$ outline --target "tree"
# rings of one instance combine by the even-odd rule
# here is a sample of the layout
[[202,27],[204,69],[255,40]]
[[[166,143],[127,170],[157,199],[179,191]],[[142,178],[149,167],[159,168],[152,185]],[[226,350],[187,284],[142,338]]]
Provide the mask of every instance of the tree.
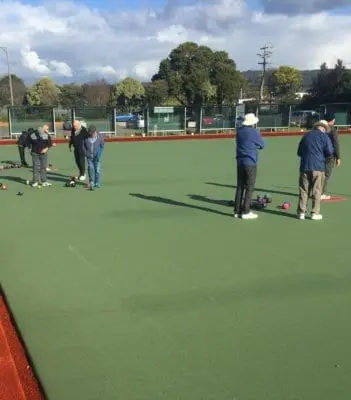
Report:
[[62,108],[83,107],[86,105],[86,99],[85,99],[82,86],[75,84],[66,84],[61,86],[60,100],[59,101]]
[[168,98],[168,85],[166,81],[164,80],[155,80],[150,84],[145,87],[145,95],[146,101],[148,104],[152,106],[163,105],[167,102]]
[[143,85],[138,81],[130,77],[128,77],[117,84],[113,89],[113,100],[124,110],[128,112],[133,112],[138,110],[142,105],[143,100],[145,95],[145,89]]
[[269,81],[269,85],[271,89],[273,94],[277,99],[281,103],[291,103],[296,101],[296,94],[301,88],[303,80],[301,72],[299,70],[289,66],[280,66],[272,75]]
[[29,88],[25,96],[25,104],[31,106],[47,106],[54,107],[58,106],[60,95],[60,90],[58,86],[53,81],[48,78],[44,77],[39,80],[39,81]]
[[200,119],[200,110],[202,106],[210,102],[216,102],[221,105],[237,99],[243,80],[240,73],[236,69],[235,61],[231,60],[226,52],[214,52],[209,47],[199,45],[193,42],[186,42],[171,51],[168,57],[160,62],[158,73],[152,79],[153,83],[160,80],[167,82],[169,95],[176,98],[180,103],[187,107],[192,108],[197,116],[197,129],[199,129]]
[[215,86],[215,96],[217,105],[228,103],[232,103],[236,101],[239,97],[240,90],[245,86],[246,80],[242,74],[236,69],[236,65],[234,61],[228,57],[228,53],[222,51],[218,51],[213,54],[213,70],[212,81]]
[[110,104],[111,100],[111,86],[103,79],[101,80],[97,80],[90,83],[84,84],[82,87],[82,94],[86,101],[86,105],[93,106],[106,106]]
[[[22,106],[24,99],[27,89],[25,84],[23,80],[12,73],[11,77],[13,93],[14,105],[17,106]],[[9,80],[8,76],[5,76],[0,79],[0,106],[6,106],[11,105],[11,100],[9,84]]]
[[331,87],[328,80],[329,72],[329,70],[326,63],[324,63],[320,66],[320,70],[316,78],[313,80],[311,89],[310,91],[310,95],[312,99],[315,98],[320,98],[322,102],[324,98],[328,96],[329,96]]
[[316,104],[338,102],[348,102],[351,95],[351,71],[346,69],[342,60],[338,59],[333,69],[329,69],[326,63],[322,64],[318,75],[313,81],[309,96],[303,102],[310,105]]

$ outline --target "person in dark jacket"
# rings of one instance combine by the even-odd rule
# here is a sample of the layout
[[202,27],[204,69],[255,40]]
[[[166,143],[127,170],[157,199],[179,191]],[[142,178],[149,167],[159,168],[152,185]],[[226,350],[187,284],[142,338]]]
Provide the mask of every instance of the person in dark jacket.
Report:
[[78,180],[83,181],[86,179],[85,172],[86,171],[85,158],[83,147],[83,144],[88,135],[87,129],[81,125],[80,121],[76,120],[73,123],[69,145],[69,150],[72,151],[72,146],[74,150],[74,154],[75,162],[77,166],[79,173]]
[[35,130],[28,136],[27,141],[27,146],[31,148],[31,152],[33,164],[33,177],[32,186],[37,188],[40,184],[45,187],[53,185],[48,182],[47,178],[48,156],[47,152],[52,146],[52,141],[49,132],[49,125],[45,125],[37,130]]
[[83,150],[88,162],[88,172],[90,184],[90,189],[92,190],[95,188],[100,188],[100,176],[101,158],[104,147],[104,136],[97,132],[96,126],[90,126],[88,129],[88,137],[84,140],[83,145]]
[[300,141],[298,147],[297,154],[300,159],[299,192],[299,200],[297,210],[298,218],[304,221],[307,210],[307,205],[310,195],[312,200],[311,220],[322,220],[323,218],[320,212],[320,205],[322,192],[324,183],[326,159],[334,153],[332,142],[328,134],[330,128],[327,121],[321,120],[315,124],[313,129],[304,135]]
[[234,217],[236,218],[240,217],[243,219],[255,219],[259,216],[250,210],[252,198],[256,181],[258,160],[258,150],[263,149],[265,145],[263,139],[258,130],[254,127],[259,121],[255,114],[250,113],[245,115],[240,127],[237,128],[236,141],[237,178],[237,187],[234,202]]
[[339,138],[338,132],[335,126],[336,119],[334,113],[326,113],[325,120],[327,121],[330,128],[330,132],[328,134],[332,142],[333,147],[334,151],[332,155],[326,159],[325,176],[322,196],[321,197],[322,200],[328,200],[332,197],[327,194],[328,185],[334,166],[339,167],[341,163],[341,160]]
[[29,166],[27,162],[26,161],[25,153],[25,149],[28,148],[27,141],[28,141],[28,137],[34,130],[33,128],[29,128],[27,131],[23,131],[19,137],[17,141],[17,144],[20,158],[21,166],[24,167],[28,168]]

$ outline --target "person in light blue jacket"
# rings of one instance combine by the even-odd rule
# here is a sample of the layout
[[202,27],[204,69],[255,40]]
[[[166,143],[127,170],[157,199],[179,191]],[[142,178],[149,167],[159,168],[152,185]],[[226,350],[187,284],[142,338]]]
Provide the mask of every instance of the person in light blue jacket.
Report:
[[87,159],[88,167],[88,172],[90,184],[90,189],[99,188],[101,187],[100,179],[101,159],[104,147],[104,136],[98,132],[96,127],[92,125],[88,127],[88,137],[84,140],[83,144],[83,148],[84,154]]

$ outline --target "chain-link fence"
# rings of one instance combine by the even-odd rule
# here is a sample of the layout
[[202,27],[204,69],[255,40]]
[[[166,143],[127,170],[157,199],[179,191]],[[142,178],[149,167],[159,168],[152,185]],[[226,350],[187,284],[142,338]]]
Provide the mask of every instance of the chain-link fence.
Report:
[[[112,107],[103,107],[105,106],[93,107],[85,107],[77,108],[73,109],[72,118],[79,120],[86,126],[92,125],[96,126],[97,130],[105,134],[115,134],[116,120],[115,109]],[[70,125],[69,131],[72,129],[70,121],[66,121],[65,128],[66,128]]]
[[258,128],[262,130],[267,129],[279,130],[288,127],[289,125],[290,106],[281,106],[276,104],[272,104],[266,105],[260,104],[262,105],[258,105],[257,111],[257,115],[259,119]]
[[335,103],[323,104],[313,109],[303,109],[297,105],[285,106],[274,104],[244,104],[233,105],[207,105],[198,110],[182,106],[169,106],[149,107],[138,113],[123,113],[112,107],[85,107],[70,109],[63,109],[47,107],[13,107],[8,109],[8,120],[3,113],[0,122],[0,137],[16,137],[24,130],[30,127],[36,128],[44,124],[48,124],[53,135],[66,136],[71,133],[73,119],[79,119],[83,125],[95,125],[99,131],[106,135],[129,136],[141,135],[156,136],[169,134],[218,133],[233,132],[236,126],[237,117],[249,112],[255,112],[259,118],[258,129],[263,130],[272,130],[279,131],[310,128],[315,121],[324,117],[326,111],[335,113],[338,128],[342,128],[351,126],[351,103]]
[[330,112],[335,114],[337,127],[341,128],[345,128],[350,126],[351,124],[351,103],[326,103],[321,106],[321,110],[322,109],[326,112]]
[[31,127],[36,128],[45,124],[49,126],[50,133],[56,135],[55,116],[54,109],[51,107],[12,107],[8,109],[9,117],[7,130],[11,135],[19,135],[22,131],[26,130]]
[[146,111],[147,115],[146,122],[147,120],[146,132],[148,135],[152,135],[156,136],[160,133],[163,134],[171,132],[174,133],[184,133],[186,129],[187,123],[187,114],[186,107],[180,106],[167,106],[161,107],[149,107]]
[[236,124],[236,105],[223,106],[211,105],[207,105],[201,109],[201,120],[200,118],[201,126],[201,132],[205,133],[207,132],[211,133],[216,132],[222,132],[229,131],[234,129]]

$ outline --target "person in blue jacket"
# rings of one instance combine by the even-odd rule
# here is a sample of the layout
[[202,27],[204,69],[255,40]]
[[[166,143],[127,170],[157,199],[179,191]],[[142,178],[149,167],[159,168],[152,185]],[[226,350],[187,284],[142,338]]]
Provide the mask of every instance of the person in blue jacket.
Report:
[[298,218],[304,221],[307,210],[307,204],[310,196],[312,199],[311,220],[322,220],[323,218],[320,212],[320,204],[324,186],[326,162],[328,158],[334,154],[334,149],[332,141],[329,135],[330,129],[328,122],[323,119],[315,124],[312,130],[304,135],[300,141],[298,147],[297,154],[300,159],[299,192],[299,200],[297,210]]
[[251,203],[256,181],[258,164],[258,151],[265,147],[264,141],[260,133],[255,127],[259,121],[255,114],[251,113],[247,113],[241,123],[240,127],[237,128],[236,141],[237,178],[237,187],[234,202],[234,217],[236,218],[240,217],[243,219],[255,219],[259,216],[251,211]]
[[83,150],[84,154],[87,159],[89,180],[90,182],[89,186],[92,191],[95,188],[100,188],[100,178],[101,158],[104,147],[104,137],[102,134],[98,133],[96,127],[92,125],[88,129],[88,137],[85,138],[83,142]]

